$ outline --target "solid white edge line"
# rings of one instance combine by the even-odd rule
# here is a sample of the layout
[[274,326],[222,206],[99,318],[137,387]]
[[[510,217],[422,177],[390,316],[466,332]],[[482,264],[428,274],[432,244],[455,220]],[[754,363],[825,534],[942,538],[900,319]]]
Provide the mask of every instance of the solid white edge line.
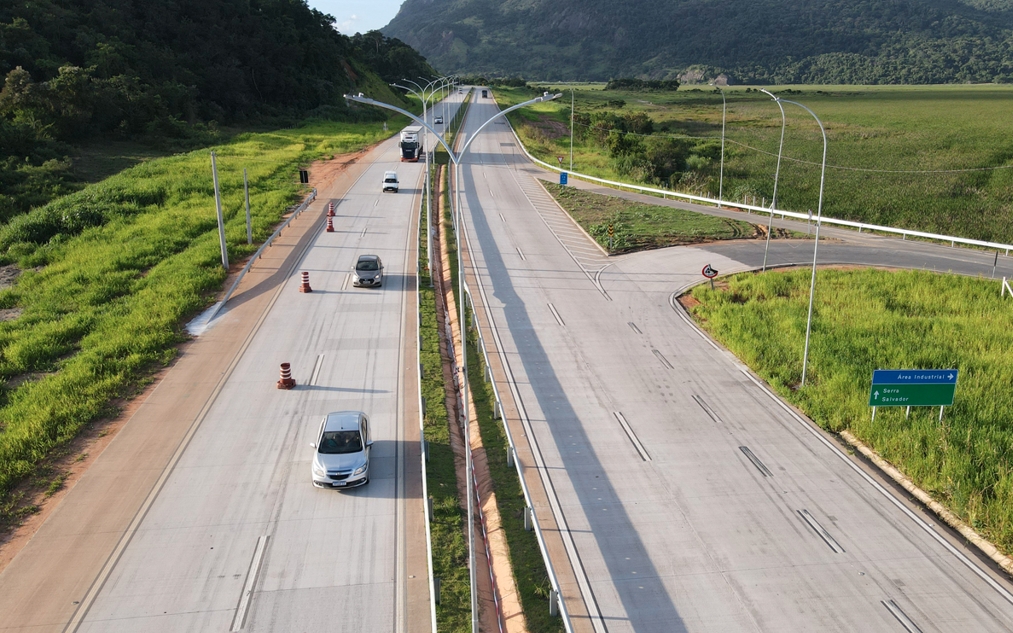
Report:
[[517,252],[521,259],[521,260],[526,261],[526,259],[522,251],[519,247],[516,247]]
[[[744,365],[739,368],[744,375],[766,394],[793,419],[844,462],[863,479],[892,503],[896,507],[1001,596],[1013,606],[1013,595],[911,510],[900,500],[856,464],[849,459],[846,453],[832,443],[810,422],[803,418],[785,403],[764,384],[752,375]],[[680,309],[675,306],[677,297],[685,288],[672,293],[670,297],[670,306],[680,317],[704,339],[717,349],[725,351],[718,346]]]
[[230,631],[233,633],[240,631],[244,625],[251,601],[253,592],[259,573],[263,556],[269,536],[263,535],[258,538],[257,545],[255,551],[247,576],[240,602],[237,607]]

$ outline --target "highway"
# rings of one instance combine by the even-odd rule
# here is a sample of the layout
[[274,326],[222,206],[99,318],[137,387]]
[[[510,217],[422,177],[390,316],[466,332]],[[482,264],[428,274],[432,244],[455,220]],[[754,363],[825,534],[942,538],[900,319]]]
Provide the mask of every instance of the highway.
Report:
[[[307,213],[314,225],[273,275],[244,293],[242,288],[152,395],[30,543],[0,575],[0,631],[158,632],[203,631],[431,631],[430,604],[422,508],[418,435],[415,282],[417,230],[423,163],[400,163],[396,135],[367,154],[330,187],[343,193],[329,198],[325,190]],[[320,421],[327,412],[351,409],[368,413],[373,438],[370,483],[347,491],[317,489],[311,483],[310,465]],[[188,358],[215,360],[214,339],[250,331],[209,382],[218,386],[189,414],[197,377],[185,376]],[[382,288],[354,288],[350,274],[357,255],[379,254],[385,266]],[[276,389],[281,362],[291,363],[296,389]],[[401,185],[400,193],[380,193],[384,171],[397,170]],[[171,422],[177,412],[185,432],[159,434],[153,419]],[[324,232],[324,204],[335,202],[334,232]],[[300,292],[300,271],[309,271],[312,293]],[[173,393],[173,380],[186,386]],[[462,97],[453,95],[452,112]]]
[[[464,212],[475,292],[483,294],[479,318],[498,341],[505,371],[499,376],[515,395],[518,421],[533,449],[526,473],[546,489],[565,553],[553,553],[554,566],[574,576],[578,590],[563,593],[577,631],[814,631],[913,632],[1013,630],[1013,600],[1009,583],[937,525],[933,517],[910,505],[840,449],[836,443],[774,398],[737,360],[704,337],[672,303],[673,293],[699,280],[705,263],[724,273],[759,267],[762,241],[675,248],[608,258],[572,223],[536,180],[554,177],[528,163],[506,124],[493,124],[477,138],[463,162]],[[992,255],[830,231],[833,240],[820,247],[827,260],[990,274]],[[771,247],[771,264],[811,262],[812,242],[776,241]],[[466,134],[498,111],[493,99],[478,99],[468,114]]]

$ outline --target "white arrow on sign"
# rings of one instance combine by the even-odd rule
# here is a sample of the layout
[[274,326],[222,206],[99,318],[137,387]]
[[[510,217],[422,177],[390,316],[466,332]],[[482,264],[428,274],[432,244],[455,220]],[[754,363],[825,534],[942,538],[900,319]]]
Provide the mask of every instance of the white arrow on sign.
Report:
[[874,399],[878,399],[879,392],[877,391],[875,391],[873,395],[874,395]]
[[948,379],[952,380],[954,377],[954,375],[952,373],[948,375]]

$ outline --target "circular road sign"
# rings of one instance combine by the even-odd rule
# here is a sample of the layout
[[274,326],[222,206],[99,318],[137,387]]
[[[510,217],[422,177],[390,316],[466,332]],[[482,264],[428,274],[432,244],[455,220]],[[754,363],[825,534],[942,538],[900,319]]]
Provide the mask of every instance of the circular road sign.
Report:
[[717,276],[719,271],[715,269],[708,263],[702,270],[702,275],[708,279],[712,279]]

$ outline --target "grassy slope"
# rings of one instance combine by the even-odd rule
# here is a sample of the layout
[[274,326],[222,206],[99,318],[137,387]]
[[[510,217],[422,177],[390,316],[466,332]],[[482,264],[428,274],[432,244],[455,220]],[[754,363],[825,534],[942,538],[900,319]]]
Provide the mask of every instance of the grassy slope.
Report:
[[[15,241],[20,234],[0,230],[10,247],[6,255],[26,270],[15,286],[0,292],[0,307],[21,309],[21,317],[0,324],[0,374],[5,382],[0,411],[0,517],[10,519],[13,486],[37,467],[53,449],[67,442],[87,423],[115,413],[112,400],[133,394],[152,372],[175,356],[175,345],[186,337],[181,330],[182,321],[208,304],[226,276],[220,265],[208,152],[198,151],[143,163],[34,213],[40,217],[71,217],[82,209],[99,208],[108,220],[75,236],[58,235],[43,245]],[[359,149],[385,136],[380,124],[358,125],[318,122],[297,128],[242,135],[217,150],[231,261],[235,261],[255,248],[246,245],[242,198],[242,168],[249,171],[255,240],[263,240],[301,191],[294,177],[297,167],[317,158]]]
[[[691,310],[707,331],[749,365],[781,395],[829,430],[849,429],[1007,552],[1013,551],[1013,458],[1013,355],[1013,302],[1000,297],[997,281],[909,271],[895,272],[871,270],[819,272],[807,384],[799,390],[808,296],[809,270],[729,277],[727,290],[698,286],[691,295],[702,303]],[[880,408],[873,423],[867,402],[873,369],[881,368],[958,368],[960,372],[954,405],[946,409],[943,424],[938,424],[938,408],[914,408],[906,420],[903,408]]]
[[584,191],[547,182],[546,188],[568,213],[604,248],[609,248],[609,227],[613,227],[612,253],[630,252],[648,249],[726,239],[733,239],[753,236],[756,232],[755,226],[745,222],[706,215],[682,209],[639,203],[624,199]]
[[[778,86],[774,90],[784,98],[799,101],[814,110],[827,127],[828,149],[824,212],[829,216],[1013,244],[1013,169],[942,173],[937,171],[1013,166],[1013,147],[1007,141],[1013,134],[1013,119],[1005,116],[1013,102],[1013,87],[992,85],[962,86]],[[764,95],[737,87],[728,89],[724,190],[726,200],[741,200],[743,195],[771,199],[781,125],[780,110]],[[720,139],[722,97],[708,88],[703,90],[687,86],[674,93],[629,93],[597,90],[597,86],[579,86],[576,93],[577,110],[592,111],[609,100],[622,99],[627,105],[617,112],[647,111],[655,122],[655,133]],[[785,105],[788,120],[778,193],[779,207],[803,212],[817,207],[822,140],[814,120],[799,107]],[[548,162],[569,154],[569,136],[555,138],[522,124],[521,135],[534,155]],[[574,149],[575,171],[616,178],[615,166],[602,149],[578,142]],[[569,91],[562,100],[521,110],[511,118],[515,124],[543,117],[569,125]],[[500,104],[509,105],[530,97],[530,90],[498,88],[495,92]],[[718,193],[718,162],[713,160],[701,173],[711,194]],[[908,170],[928,170],[934,173],[889,173]]]

